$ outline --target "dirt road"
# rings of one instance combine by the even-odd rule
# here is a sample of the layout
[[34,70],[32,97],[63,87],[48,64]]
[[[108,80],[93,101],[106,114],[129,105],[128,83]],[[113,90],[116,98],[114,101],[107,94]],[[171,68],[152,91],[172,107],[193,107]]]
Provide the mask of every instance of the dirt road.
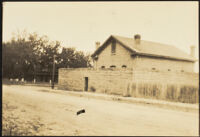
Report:
[[[104,100],[87,98],[48,92],[45,91],[50,88],[27,86],[7,86],[3,85],[3,118],[11,114],[16,119],[21,122],[24,128],[21,130],[25,130],[29,126],[25,124],[30,122],[32,127],[33,125],[37,135],[125,135],[138,136],[142,135],[155,136],[159,135],[160,136],[164,135],[169,136],[179,136],[184,135],[191,136],[198,135],[198,119],[199,117],[197,113],[192,113],[145,106],[112,101],[108,101]],[[84,108],[86,112],[76,116],[77,111]],[[3,126],[5,126],[4,122],[3,120]]]

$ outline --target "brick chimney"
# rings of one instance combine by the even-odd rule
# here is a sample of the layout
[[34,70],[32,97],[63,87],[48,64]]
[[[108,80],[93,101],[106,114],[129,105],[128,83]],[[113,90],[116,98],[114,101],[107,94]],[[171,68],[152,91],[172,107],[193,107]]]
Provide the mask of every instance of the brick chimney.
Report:
[[96,51],[100,46],[100,42],[97,41],[96,44]]
[[134,35],[135,44],[140,44],[140,42],[141,36],[139,34],[135,34],[137,35]]
[[190,55],[191,57],[195,57],[195,46],[193,45],[191,46],[190,47]]

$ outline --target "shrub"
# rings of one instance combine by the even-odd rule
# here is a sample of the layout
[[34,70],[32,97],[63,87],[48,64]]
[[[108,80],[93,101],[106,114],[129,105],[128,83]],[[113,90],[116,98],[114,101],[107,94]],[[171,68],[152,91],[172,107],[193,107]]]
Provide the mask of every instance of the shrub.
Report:
[[139,85],[138,83],[138,91],[139,95],[144,96],[144,97],[147,96],[148,85],[144,83],[140,83]]
[[162,86],[159,84],[152,84],[151,88],[152,94],[153,97],[157,99],[159,99],[162,91]]
[[198,96],[199,98],[198,92],[198,88],[197,87],[189,86],[181,86],[180,91],[179,98],[178,96],[178,101],[185,103],[197,103],[198,101]]
[[[138,85],[137,86],[135,82],[131,83],[127,88],[127,90],[132,92],[131,95],[135,97],[151,98],[167,100],[172,101],[176,101],[184,103],[198,103],[199,99],[198,91],[198,87],[186,85],[170,84],[166,84],[166,89],[164,90],[163,90],[163,86],[165,86],[159,83],[146,83],[142,82],[138,83]],[[138,90],[138,93],[136,93],[136,90]],[[127,96],[129,96],[129,94],[124,95]],[[131,90],[130,88],[131,86]],[[163,92],[163,95],[162,93]]]
[[131,92],[133,97],[136,97],[137,96],[136,91],[136,83],[131,83]]
[[95,92],[96,90],[92,85],[90,88],[90,91]]
[[[161,92],[161,88],[162,86],[158,84],[146,83],[140,83],[138,86],[138,92],[140,96],[145,97],[151,98],[155,98],[159,99],[160,97]],[[135,86],[132,88],[136,89],[135,84],[131,86]]]
[[131,93],[130,88],[130,83],[128,83],[126,91],[123,95],[125,97],[131,97],[130,91]]
[[177,89],[177,86],[175,85],[167,85],[166,96],[165,97],[167,100],[176,101],[177,96],[176,98]]

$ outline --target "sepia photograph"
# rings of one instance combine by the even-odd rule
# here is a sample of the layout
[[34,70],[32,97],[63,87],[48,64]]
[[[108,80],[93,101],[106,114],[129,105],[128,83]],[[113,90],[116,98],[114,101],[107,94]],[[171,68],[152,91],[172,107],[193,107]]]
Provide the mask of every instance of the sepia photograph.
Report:
[[2,136],[199,136],[199,13],[199,1],[75,1],[51,1],[47,2],[43,1],[17,1],[4,1],[2,5],[2,129]]

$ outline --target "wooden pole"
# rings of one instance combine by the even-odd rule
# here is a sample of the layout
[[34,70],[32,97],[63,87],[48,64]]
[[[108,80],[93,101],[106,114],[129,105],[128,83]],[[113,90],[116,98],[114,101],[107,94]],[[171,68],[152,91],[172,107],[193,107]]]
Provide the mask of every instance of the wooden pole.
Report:
[[35,63],[33,67],[34,67],[34,76],[33,83],[35,84],[36,81],[35,80],[36,75],[35,77],[36,73],[36,68]]
[[55,54],[53,57],[53,70],[52,74],[53,72],[52,77],[52,89],[54,89],[54,81],[55,69]]

